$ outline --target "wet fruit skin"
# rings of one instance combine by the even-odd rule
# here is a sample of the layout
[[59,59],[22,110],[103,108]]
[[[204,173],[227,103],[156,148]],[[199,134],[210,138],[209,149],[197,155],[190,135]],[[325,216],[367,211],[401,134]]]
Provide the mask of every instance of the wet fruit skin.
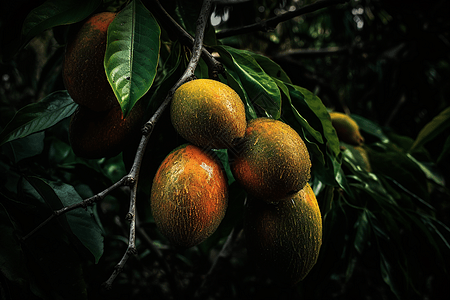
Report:
[[66,89],[72,98],[76,103],[84,106],[96,111],[106,111],[119,104],[107,78],[104,67],[104,58],[106,50],[107,34],[108,27],[115,17],[117,13],[108,12],[104,12],[92,16],[84,23],[74,37],[70,39],[66,47],[63,68],[63,78]]
[[230,162],[231,170],[237,182],[241,184],[246,191],[254,197],[262,199],[269,202],[274,202],[288,199],[294,194],[303,188],[310,178],[311,160],[306,145],[297,132],[288,125],[278,120],[267,118],[258,118],[249,121],[244,138],[240,142],[238,146],[233,151],[229,151],[231,157]]
[[320,210],[315,195],[308,183],[304,188],[287,201],[283,201],[273,204],[255,199],[248,199],[244,213],[244,231],[249,258],[265,273],[281,285],[291,286],[304,279],[316,263],[322,242],[322,220]]
[[187,82],[177,89],[173,97],[170,110],[172,123],[177,132],[184,138],[193,144],[203,148],[226,148],[230,147],[235,139],[243,137],[245,131],[246,125],[245,107],[238,94],[232,89],[226,85],[218,81],[207,79],[198,79]]
[[356,146],[360,146],[364,144],[364,139],[359,130],[358,124],[349,116],[343,113],[335,112],[330,112],[330,116],[331,118],[332,124],[335,129],[339,139],[344,142]]
[[153,215],[156,224],[161,233],[175,246],[181,248],[189,248],[202,242],[215,231],[224,217],[228,203],[228,190],[226,176],[219,160],[214,156],[191,144],[184,144],[173,151],[163,160],[153,180],[150,202]]
[[142,101],[138,101],[129,114],[127,118],[123,118],[121,107],[117,105],[105,112],[96,112],[82,106],[78,107],[71,119],[69,130],[69,138],[73,151],[77,156],[90,159],[95,159],[105,157],[111,157],[119,154],[133,138],[137,138],[141,133],[140,128],[143,121],[144,110]]

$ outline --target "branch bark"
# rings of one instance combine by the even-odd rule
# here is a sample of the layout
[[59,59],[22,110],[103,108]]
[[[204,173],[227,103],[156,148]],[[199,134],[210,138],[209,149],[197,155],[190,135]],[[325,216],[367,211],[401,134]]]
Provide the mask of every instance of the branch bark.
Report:
[[349,0],[318,0],[312,4],[302,7],[293,11],[290,11],[269,19],[261,21],[261,22],[237,28],[223,30],[217,33],[217,38],[221,39],[232,36],[258,31],[262,31],[266,32],[275,29],[279,23],[289,20],[295,17],[309,13],[328,7],[344,3],[349,2]]
[[120,272],[121,272],[129,257],[137,253],[135,245],[136,229],[136,201],[137,187],[139,176],[139,171],[145,151],[155,124],[169,104],[173,97],[174,92],[184,83],[194,78],[194,73],[203,50],[203,40],[207,22],[211,11],[211,6],[212,0],[204,0],[202,7],[197,23],[196,34],[193,47],[192,56],[184,73],[174,86],[169,90],[168,94],[163,102],[151,118],[144,126],[142,131],[143,135],[137,151],[133,165],[128,176],[133,179],[133,183],[130,204],[130,208],[126,218],[130,221],[130,235],[128,247],[122,258],[116,266],[111,276],[104,284],[105,288],[111,288],[113,282]]

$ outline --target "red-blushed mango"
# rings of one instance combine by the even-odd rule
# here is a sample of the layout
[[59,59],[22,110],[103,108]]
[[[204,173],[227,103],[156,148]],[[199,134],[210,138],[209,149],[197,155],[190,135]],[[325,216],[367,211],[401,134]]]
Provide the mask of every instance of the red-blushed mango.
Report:
[[230,148],[235,140],[244,136],[246,125],[245,107],[238,94],[230,87],[218,81],[207,79],[196,79],[183,84],[175,91],[171,104],[170,110],[172,123],[177,132],[189,142],[202,148]]
[[230,152],[230,164],[231,170],[237,182],[241,184],[246,191],[254,197],[262,199],[266,201],[272,202],[289,199],[296,193],[303,188],[310,178],[310,173],[311,163],[309,153],[304,142],[295,130],[288,125],[278,120],[267,118],[258,118],[249,121],[244,138],[240,141],[239,145]]
[[220,162],[212,153],[207,153],[197,146],[189,144],[184,144],[173,151],[163,160],[154,177],[151,192],[151,208],[156,225],[162,234],[174,245],[181,248],[189,248],[202,242],[216,230],[225,215],[228,203],[228,190],[227,179]]
[[310,185],[306,184],[304,188],[294,195],[288,200],[275,203],[267,203],[258,199],[249,198],[244,211],[244,231],[249,258],[254,261],[257,266],[272,279],[283,285],[290,286],[295,284],[304,279],[316,263],[322,243],[322,220],[320,210],[314,193]]
[[332,124],[335,129],[339,139],[344,142],[356,146],[360,146],[364,144],[364,139],[359,130],[359,126],[351,117],[346,114],[337,112],[331,112],[330,115]]
[[65,86],[69,94],[76,103],[84,106],[96,111],[107,111],[119,103],[107,79],[104,67],[104,58],[106,50],[107,36],[107,30],[117,13],[109,12],[103,12],[89,17],[82,25],[76,34],[71,38],[66,46],[63,67],[63,78]]
[[84,158],[95,159],[105,157],[111,157],[119,154],[133,138],[137,138],[141,134],[140,127],[142,126],[144,113],[144,106],[142,101],[138,101],[131,110],[127,118],[123,118],[123,114],[120,106],[118,104],[108,111],[100,112],[94,111],[80,105],[75,112],[71,119],[69,131],[69,139],[73,150],[76,155]]

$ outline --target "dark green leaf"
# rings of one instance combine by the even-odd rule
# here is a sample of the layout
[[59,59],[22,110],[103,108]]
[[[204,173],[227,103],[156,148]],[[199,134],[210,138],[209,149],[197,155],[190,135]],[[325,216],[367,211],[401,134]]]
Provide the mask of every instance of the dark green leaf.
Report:
[[[93,256],[97,263],[103,253],[103,239],[101,229],[95,221],[92,215],[92,208],[89,207],[85,209],[80,208],[68,212],[59,217],[58,219],[63,227],[67,232],[71,233],[81,242],[83,246],[87,248]],[[47,182],[37,177],[28,177],[27,180],[36,190],[52,210],[58,210],[64,207],[67,207],[82,201],[82,199],[72,186],[63,183],[53,182]]]
[[22,31],[23,45],[29,42],[30,40],[44,31],[53,27],[75,23],[81,21],[87,17],[100,5],[101,1],[99,0],[67,0],[63,1],[55,0],[48,0],[30,12],[26,18],[23,25]]
[[0,247],[0,269],[3,276],[10,281],[14,282],[19,285],[25,285],[28,280],[28,273],[26,265],[25,257],[18,239],[15,236],[17,230],[7,211],[4,206],[0,203],[0,239],[2,242],[2,247]]
[[13,140],[24,137],[29,135],[49,128],[73,114],[77,106],[72,100],[67,91],[58,91],[49,95],[40,101],[39,102],[30,104],[24,107],[17,112],[14,117],[0,134],[0,145]]
[[450,153],[450,137],[449,135],[446,139],[446,140],[441,153],[440,154],[437,160],[437,163],[439,163],[445,159]]
[[[308,106],[311,111],[319,118],[323,131],[323,135],[327,141],[327,143],[335,157],[340,153],[339,146],[339,141],[331,122],[328,112],[326,108],[320,99],[315,94],[304,88],[298,86],[294,86],[295,90],[299,92],[304,96],[304,100]],[[296,103],[294,100],[293,102],[294,106]]]
[[383,280],[390,288],[390,289],[399,300],[401,298],[393,276],[393,273],[391,264],[385,257],[382,251],[380,251],[380,259],[381,275]]
[[10,160],[16,163],[23,159],[27,158],[32,157],[39,154],[43,151],[44,147],[44,142],[45,132],[38,132],[33,134],[32,134],[23,138],[11,141],[3,146],[5,150],[5,154],[10,158]]
[[227,46],[217,46],[217,50],[221,56],[225,57],[224,62],[227,68],[232,69],[239,78],[243,88],[248,93],[248,99],[254,107],[258,107],[262,110],[259,114],[264,115],[277,119],[281,116],[281,95],[278,86],[272,79],[261,67],[254,58],[250,55],[248,51],[240,50]]
[[108,28],[108,32],[107,45],[104,62],[106,73],[113,90],[122,108],[125,117],[135,104],[150,88],[156,75],[157,67],[159,58],[160,42],[160,28],[157,22],[152,15],[139,0],[134,0],[123,9],[114,19]]
[[436,137],[441,133],[446,131],[450,125],[450,107],[448,107],[422,128],[412,146],[410,150],[411,151],[421,146],[430,141]]
[[357,220],[354,225],[355,229],[356,227],[356,232],[354,242],[354,246],[360,255],[361,254],[363,253],[365,248],[368,246],[370,238],[371,227],[367,216],[366,209],[364,209],[359,216]]
[[352,114],[349,116],[356,121],[361,130],[366,132],[376,137],[381,141],[379,142],[385,143],[389,142],[389,138],[385,135],[382,129],[375,123],[365,118],[358,115]]

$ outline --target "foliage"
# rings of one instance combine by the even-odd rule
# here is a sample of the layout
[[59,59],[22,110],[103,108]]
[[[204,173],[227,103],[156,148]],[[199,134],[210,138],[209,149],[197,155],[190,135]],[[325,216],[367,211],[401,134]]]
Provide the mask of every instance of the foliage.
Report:
[[[241,233],[245,192],[238,186],[229,170],[227,151],[217,150],[228,176],[230,204],[223,221],[215,233],[200,245],[184,251],[174,249],[155,227],[148,200],[153,176],[161,161],[171,150],[185,142],[173,129],[167,110],[163,112],[152,133],[140,170],[137,199],[137,254],[129,259],[109,290],[102,288],[127,249],[130,230],[125,216],[129,211],[130,187],[115,188],[102,200],[68,212],[61,210],[107,189],[130,172],[138,147],[132,143],[119,155],[110,159],[86,160],[74,155],[68,139],[69,118],[76,108],[61,81],[61,67],[67,38],[81,21],[93,13],[103,11],[121,11],[108,35],[105,71],[124,111],[128,111],[139,101],[145,101],[147,119],[151,117],[185,70],[192,52],[190,43],[172,27],[153,1],[71,1],[48,0],[44,1],[7,1],[1,20],[0,145],[0,241],[0,299],[95,299],[143,298],[172,299],[192,298],[225,299],[325,299],[376,298],[393,299],[437,299],[448,290],[450,259],[449,180],[450,121],[448,80],[450,76],[446,1],[349,1],[287,20],[268,32],[226,35],[226,28],[241,28],[253,22],[272,18],[304,5],[297,1],[217,1],[213,15],[223,21],[215,27],[208,26],[203,43],[224,67],[218,79],[234,89],[244,102],[248,119],[264,116],[280,119],[293,127],[306,142],[312,159],[312,186],[319,202],[323,218],[323,243],[317,264],[301,283],[291,288],[280,287],[261,274],[246,256],[245,239]],[[367,172],[367,162],[357,149],[338,140],[327,114],[330,109],[351,113],[361,129],[371,169]],[[193,36],[200,9],[199,1],[173,1],[163,4],[175,21]],[[209,78],[210,67],[203,57],[194,72],[198,78]],[[37,227],[55,212],[60,215],[41,228]]]

